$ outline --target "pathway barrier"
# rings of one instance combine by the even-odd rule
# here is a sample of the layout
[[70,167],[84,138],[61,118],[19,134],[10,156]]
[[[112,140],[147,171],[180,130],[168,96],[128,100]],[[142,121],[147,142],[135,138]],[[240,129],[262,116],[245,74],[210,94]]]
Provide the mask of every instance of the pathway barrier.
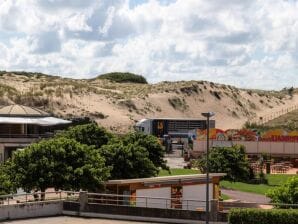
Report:
[[[206,213],[200,206],[205,201],[189,200],[181,200],[176,198],[144,197],[125,195],[110,194],[90,193],[82,191],[81,192],[63,191],[56,192],[36,193],[0,196],[0,221],[9,219],[32,218],[46,216],[68,215],[86,217],[119,219],[137,221],[145,221],[175,223],[197,223],[206,219]],[[283,204],[230,202],[224,201],[210,200],[210,211],[209,216],[211,221],[217,223],[226,223],[228,211],[232,208],[249,208],[272,209],[273,207],[298,209],[298,204]]]

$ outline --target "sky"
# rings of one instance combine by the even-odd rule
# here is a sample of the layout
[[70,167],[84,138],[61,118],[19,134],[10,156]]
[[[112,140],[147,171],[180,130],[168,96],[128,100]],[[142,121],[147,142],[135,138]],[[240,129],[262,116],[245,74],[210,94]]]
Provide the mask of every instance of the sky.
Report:
[[298,86],[298,1],[293,0],[110,0],[0,0],[0,70],[13,71],[24,71],[39,72],[73,78],[91,78],[103,73],[116,71],[137,73],[146,77],[149,82],[154,83],[162,81],[191,80],[204,80],[233,85],[245,88],[278,89],[285,87]]

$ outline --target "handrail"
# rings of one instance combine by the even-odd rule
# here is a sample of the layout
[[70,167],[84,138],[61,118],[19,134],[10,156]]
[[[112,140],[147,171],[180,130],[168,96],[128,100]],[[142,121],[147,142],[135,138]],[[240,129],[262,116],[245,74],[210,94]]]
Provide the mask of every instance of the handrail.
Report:
[[55,134],[53,133],[47,133],[45,134],[0,134],[0,138],[46,138],[51,137]]

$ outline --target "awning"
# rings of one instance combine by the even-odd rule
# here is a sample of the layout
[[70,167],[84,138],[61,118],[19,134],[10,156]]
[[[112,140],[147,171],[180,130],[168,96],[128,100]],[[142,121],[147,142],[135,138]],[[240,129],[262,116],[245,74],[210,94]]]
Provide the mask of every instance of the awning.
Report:
[[0,117],[0,124],[33,124],[43,126],[52,126],[62,124],[68,124],[72,122],[70,121],[58,118],[52,117],[12,117]]

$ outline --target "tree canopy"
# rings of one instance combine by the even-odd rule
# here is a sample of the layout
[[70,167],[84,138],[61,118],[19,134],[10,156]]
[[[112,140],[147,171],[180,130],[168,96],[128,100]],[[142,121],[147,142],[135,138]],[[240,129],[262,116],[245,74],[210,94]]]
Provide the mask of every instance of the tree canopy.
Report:
[[149,158],[149,152],[143,147],[139,145],[130,143],[125,144],[121,141],[114,141],[113,143],[106,145],[101,148],[101,154],[106,160],[106,165],[112,167],[111,174],[111,179],[119,179],[138,178],[142,178],[156,176],[159,170]]
[[[231,181],[244,181],[249,179],[250,175],[249,169],[249,165],[246,154],[245,155],[245,150],[244,146],[236,145],[232,147],[215,147],[210,150],[209,157],[209,171],[212,172],[226,173],[228,175],[224,178]],[[206,155],[197,161],[196,165],[202,172],[206,172]]]
[[78,125],[70,128],[57,134],[56,137],[64,137],[69,139],[73,139],[82,144],[87,144],[85,145],[93,146],[98,149],[103,145],[105,145],[114,137],[112,134],[102,127],[100,127],[95,123],[89,123],[91,124]]
[[31,145],[20,151],[16,151],[11,159],[5,162],[5,166],[0,167],[0,193],[5,194],[10,193],[16,188],[22,188],[26,191],[37,190],[44,191],[48,188],[62,189],[67,190],[81,190],[97,191],[102,185],[103,181],[110,179],[141,178],[156,176],[161,168],[166,169],[167,167],[164,158],[165,151],[159,143],[157,138],[153,136],[136,133],[130,133],[122,137],[115,136],[96,124],[91,122],[91,124],[79,125],[68,129],[57,134],[54,138],[40,141]]
[[267,196],[270,198],[273,203],[293,204],[298,204],[298,177],[291,177],[287,182],[280,186],[269,190],[266,195]]
[[157,168],[168,169],[167,164],[166,166],[166,161],[164,160],[165,150],[161,145],[159,142],[158,138],[152,135],[146,135],[142,133],[138,132],[133,132],[135,133],[130,133],[125,136],[124,135],[123,141],[125,144],[129,144],[129,143],[133,144],[138,145],[145,148],[148,152],[148,156],[149,158]]
[[60,138],[53,138],[55,139],[45,140],[31,145],[21,151],[17,151],[8,163],[12,174],[11,177],[18,187],[20,187],[27,191],[34,189],[43,191],[50,187],[54,187],[55,189],[76,190],[90,190],[94,191],[99,188],[109,175],[109,168],[105,166],[105,159],[92,147],[81,144],[72,139]]
[[14,191],[15,191],[15,187],[12,182],[10,178],[9,171],[7,168],[8,167],[4,164],[5,165],[0,165],[0,195],[4,195],[9,194]]

